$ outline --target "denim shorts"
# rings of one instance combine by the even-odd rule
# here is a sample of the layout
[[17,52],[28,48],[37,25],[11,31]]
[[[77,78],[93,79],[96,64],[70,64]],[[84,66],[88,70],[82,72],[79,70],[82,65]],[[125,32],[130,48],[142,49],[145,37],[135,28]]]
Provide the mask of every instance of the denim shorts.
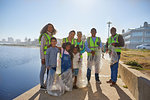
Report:
[[73,75],[76,76],[78,75],[79,69],[80,68],[75,68],[77,69],[73,69]]

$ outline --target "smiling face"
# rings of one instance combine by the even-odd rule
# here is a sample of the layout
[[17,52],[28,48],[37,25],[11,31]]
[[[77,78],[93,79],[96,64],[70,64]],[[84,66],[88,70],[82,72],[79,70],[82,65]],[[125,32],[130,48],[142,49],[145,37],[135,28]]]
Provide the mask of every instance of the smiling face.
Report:
[[91,29],[91,33],[92,37],[95,37],[97,32],[96,29]]
[[74,47],[73,52],[75,55],[78,51],[78,49],[76,48],[75,49]]
[[66,45],[66,51],[69,51],[71,47],[71,45]]
[[58,42],[54,39],[52,39],[51,42],[52,47],[55,47],[57,43]]
[[51,33],[52,33],[54,29],[52,25],[48,25],[47,31]]
[[70,34],[72,39],[74,38],[75,34],[75,32],[71,32]]
[[82,38],[82,33],[81,32],[77,32],[77,36],[79,40],[80,39]]
[[116,28],[112,27],[110,33],[111,31],[111,35],[114,36],[116,35]]

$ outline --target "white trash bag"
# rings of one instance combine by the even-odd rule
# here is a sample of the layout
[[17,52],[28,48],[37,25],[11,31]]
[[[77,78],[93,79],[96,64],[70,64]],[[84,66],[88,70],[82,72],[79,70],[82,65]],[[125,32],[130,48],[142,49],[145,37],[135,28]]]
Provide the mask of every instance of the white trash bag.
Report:
[[98,49],[95,51],[95,55],[93,57],[92,55],[88,57],[88,61],[90,65],[92,68],[89,69],[93,70],[93,67],[91,66],[95,66],[95,73],[100,73],[102,66],[102,61],[101,57],[102,53],[101,49]]
[[61,74],[61,78],[65,88],[65,91],[72,91],[73,86],[72,73],[72,69],[71,68]]
[[[81,65],[79,69],[78,75],[77,78],[77,83],[76,84],[78,88],[82,88],[86,87],[88,83],[87,80],[86,73],[87,75],[87,67],[83,60],[80,62]],[[85,56],[84,55],[84,57],[85,57]]]
[[52,95],[53,96],[59,96],[63,94],[64,94],[65,90],[65,87],[62,79],[61,78],[61,74],[60,76],[61,69],[60,65],[61,61],[59,55],[59,54],[58,52],[57,59],[57,66],[56,71],[52,69],[49,70],[49,72],[47,82],[47,90],[48,94]]
[[63,94],[64,94],[65,90],[65,89],[62,79],[61,81],[61,77],[57,74],[56,74],[55,70],[51,69],[49,71],[47,85],[47,90],[48,94],[52,95],[53,96],[59,96]]
[[118,62],[118,56],[115,50],[115,47],[111,45],[108,46],[108,51],[110,59],[110,65],[112,65]]

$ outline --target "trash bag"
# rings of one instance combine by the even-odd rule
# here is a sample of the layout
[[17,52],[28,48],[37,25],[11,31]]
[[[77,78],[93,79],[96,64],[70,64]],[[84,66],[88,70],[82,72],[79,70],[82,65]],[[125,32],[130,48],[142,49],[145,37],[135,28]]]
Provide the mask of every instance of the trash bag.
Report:
[[78,88],[83,88],[87,86],[88,84],[86,75],[87,73],[87,67],[85,62],[84,61],[86,60],[85,56],[85,52],[83,55],[83,58],[80,63],[82,65],[80,65],[78,74],[77,79],[77,83],[76,84]]
[[48,94],[49,94],[53,96],[59,96],[63,94],[64,94],[65,90],[65,89],[62,79],[61,81],[61,77],[57,74],[56,74],[55,70],[51,69],[50,69],[48,77],[47,88],[47,90]]
[[62,73],[61,75],[61,79],[64,85],[65,89],[65,91],[72,91],[73,86],[72,73],[72,69],[70,67],[69,69]]
[[111,45],[108,46],[108,51],[110,59],[110,65],[112,65],[118,62],[118,56],[115,50],[115,47]]
[[87,67],[92,67],[88,69],[94,70],[93,69],[92,65],[93,66],[95,66],[95,73],[100,73],[102,66],[102,61],[101,57],[102,53],[101,49],[96,49],[95,54],[94,56],[90,55],[89,57],[88,55],[88,64],[91,64]]
[[62,79],[60,73],[61,72],[60,69],[61,71],[60,65],[61,61],[59,55],[59,54],[58,52],[57,59],[57,66],[56,71],[51,68],[49,71],[47,82],[47,90],[48,94],[52,95],[53,96],[59,96],[63,94],[64,94],[65,90],[65,87]]

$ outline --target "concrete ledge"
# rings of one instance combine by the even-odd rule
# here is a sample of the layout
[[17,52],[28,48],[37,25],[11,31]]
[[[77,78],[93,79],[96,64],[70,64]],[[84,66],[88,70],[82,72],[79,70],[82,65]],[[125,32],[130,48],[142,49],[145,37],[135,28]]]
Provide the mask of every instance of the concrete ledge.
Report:
[[132,94],[137,100],[150,100],[150,78],[144,75],[144,74],[137,70],[129,68],[130,66],[123,64],[124,63],[120,61],[119,67],[118,72],[119,70],[119,75],[120,75],[123,82],[127,85],[129,90]]

